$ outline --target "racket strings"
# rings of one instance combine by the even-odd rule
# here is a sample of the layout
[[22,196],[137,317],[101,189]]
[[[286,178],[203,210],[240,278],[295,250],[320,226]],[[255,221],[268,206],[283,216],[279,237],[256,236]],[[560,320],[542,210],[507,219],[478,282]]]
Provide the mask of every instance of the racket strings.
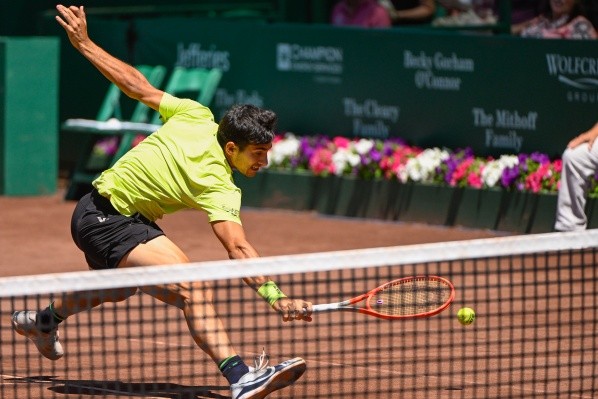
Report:
[[413,315],[425,313],[433,311],[444,305],[450,298],[451,290],[446,284],[439,280],[427,279],[416,279],[389,285],[371,297],[370,301],[370,307],[377,312],[381,314],[396,316]]

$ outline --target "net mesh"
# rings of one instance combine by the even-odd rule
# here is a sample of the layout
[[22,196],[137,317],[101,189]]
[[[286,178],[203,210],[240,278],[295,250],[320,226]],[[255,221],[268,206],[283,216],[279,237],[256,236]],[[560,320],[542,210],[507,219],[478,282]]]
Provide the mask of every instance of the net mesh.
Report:
[[[42,357],[30,341],[13,331],[9,317],[15,310],[43,310],[51,299],[74,290],[107,290],[207,280],[214,286],[214,304],[236,350],[248,364],[266,348],[272,365],[297,356],[306,359],[307,371],[295,384],[268,396],[274,398],[586,398],[598,397],[597,361],[598,337],[598,281],[596,269],[598,230],[578,233],[558,233],[386,248],[382,248],[170,266],[6,278],[0,280],[0,310],[4,316],[0,328],[0,397],[5,398],[135,397],[154,398],[230,398],[230,388],[212,360],[202,352],[192,338],[181,310],[157,300],[140,290],[123,302],[110,302],[68,318],[59,328],[65,357],[53,362]],[[432,275],[443,276],[454,283],[457,296],[447,311],[428,318],[390,321],[352,312],[316,313],[312,322],[283,323],[278,315],[240,280],[243,276],[272,275],[285,294],[317,303],[335,302],[357,296],[386,282],[405,276]],[[476,309],[477,319],[471,326],[463,326],[457,322],[456,311],[464,305]]]

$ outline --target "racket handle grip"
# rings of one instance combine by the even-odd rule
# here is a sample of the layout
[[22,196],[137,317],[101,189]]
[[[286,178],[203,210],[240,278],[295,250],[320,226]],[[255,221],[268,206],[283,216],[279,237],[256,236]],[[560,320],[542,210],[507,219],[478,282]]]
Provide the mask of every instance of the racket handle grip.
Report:
[[328,312],[332,311],[339,310],[339,307],[337,303],[331,303],[329,304],[317,304],[312,306],[312,311],[313,313],[320,312]]

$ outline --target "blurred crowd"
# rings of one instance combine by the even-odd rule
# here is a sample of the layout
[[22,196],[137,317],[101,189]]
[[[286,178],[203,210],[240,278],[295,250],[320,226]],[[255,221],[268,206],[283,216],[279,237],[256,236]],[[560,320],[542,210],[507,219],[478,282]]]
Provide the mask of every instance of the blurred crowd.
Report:
[[508,0],[338,0],[334,5],[331,14],[331,24],[341,26],[357,26],[369,28],[382,28],[413,25],[462,29],[492,30],[493,27],[506,25],[510,34],[523,37],[573,39],[598,39],[597,29],[598,25],[598,0],[514,0],[506,2]]

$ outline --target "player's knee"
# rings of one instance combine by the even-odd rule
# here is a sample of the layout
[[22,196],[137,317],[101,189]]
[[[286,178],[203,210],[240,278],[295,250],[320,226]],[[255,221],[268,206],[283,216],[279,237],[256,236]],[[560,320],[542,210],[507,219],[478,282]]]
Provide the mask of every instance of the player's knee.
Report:
[[135,287],[131,288],[124,288],[115,290],[109,294],[108,299],[109,301],[114,302],[118,302],[123,301],[136,294],[137,289],[138,288]]

